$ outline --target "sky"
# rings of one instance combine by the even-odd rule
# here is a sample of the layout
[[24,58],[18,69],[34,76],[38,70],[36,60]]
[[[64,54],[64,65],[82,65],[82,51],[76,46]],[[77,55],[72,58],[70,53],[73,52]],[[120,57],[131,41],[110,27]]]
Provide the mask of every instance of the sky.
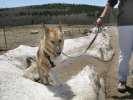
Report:
[[100,6],[104,6],[106,4],[107,0],[0,0],[0,8],[6,8],[17,7],[24,6],[33,5],[37,5],[51,3],[68,3],[81,4],[96,5]]

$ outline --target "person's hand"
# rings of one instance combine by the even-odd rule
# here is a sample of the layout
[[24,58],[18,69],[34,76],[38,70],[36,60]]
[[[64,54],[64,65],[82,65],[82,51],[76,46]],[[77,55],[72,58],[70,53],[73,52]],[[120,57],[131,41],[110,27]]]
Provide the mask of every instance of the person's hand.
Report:
[[101,17],[99,17],[96,21],[96,25],[97,27],[101,27],[103,24],[103,22]]

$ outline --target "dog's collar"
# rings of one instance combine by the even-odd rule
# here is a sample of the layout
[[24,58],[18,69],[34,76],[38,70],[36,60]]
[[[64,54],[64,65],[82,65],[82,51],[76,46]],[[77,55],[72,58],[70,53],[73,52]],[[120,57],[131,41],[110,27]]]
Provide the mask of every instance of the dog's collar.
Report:
[[54,68],[56,66],[52,60],[51,59],[49,55],[43,50],[44,55],[46,56],[49,62],[51,68]]

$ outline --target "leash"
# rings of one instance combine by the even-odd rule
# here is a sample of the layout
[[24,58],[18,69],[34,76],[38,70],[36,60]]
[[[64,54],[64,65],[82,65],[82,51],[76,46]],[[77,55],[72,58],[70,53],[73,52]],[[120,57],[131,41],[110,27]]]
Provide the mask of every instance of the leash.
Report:
[[63,52],[62,53],[63,55],[69,58],[72,58],[79,57],[86,53],[88,50],[92,45],[96,39],[98,35],[98,32],[99,34],[102,30],[102,27],[97,27],[97,30],[95,31],[95,35],[93,39],[88,46],[84,51],[84,52],[79,55],[75,56],[71,56]]

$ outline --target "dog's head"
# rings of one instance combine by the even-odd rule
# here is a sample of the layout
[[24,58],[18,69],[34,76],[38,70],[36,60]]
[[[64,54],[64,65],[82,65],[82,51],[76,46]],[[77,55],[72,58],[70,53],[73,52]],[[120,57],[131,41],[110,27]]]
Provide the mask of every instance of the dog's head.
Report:
[[63,33],[61,25],[60,24],[58,28],[49,28],[45,26],[44,28],[45,30],[45,36],[44,40],[45,42],[44,43],[45,47],[45,51],[52,57],[56,57],[60,55],[63,49],[64,44]]

